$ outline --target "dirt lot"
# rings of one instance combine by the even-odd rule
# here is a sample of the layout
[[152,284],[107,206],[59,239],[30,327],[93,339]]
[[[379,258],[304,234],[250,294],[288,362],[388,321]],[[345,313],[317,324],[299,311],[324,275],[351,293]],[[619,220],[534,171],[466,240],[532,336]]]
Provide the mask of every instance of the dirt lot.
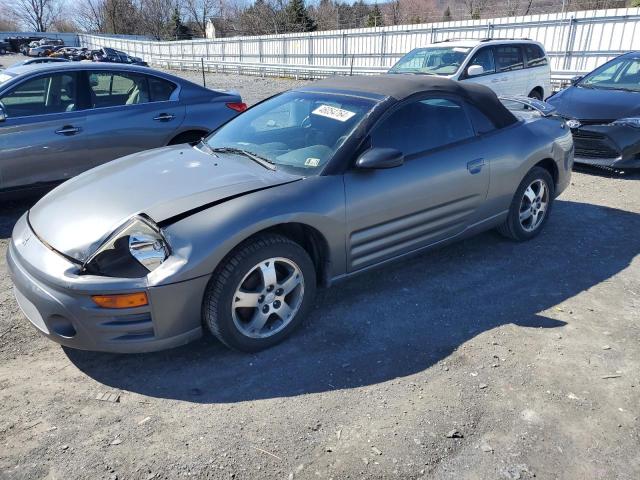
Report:
[[[30,205],[30,201],[0,205],[0,479],[141,479],[186,477],[216,479],[358,478],[513,479],[639,479],[640,470],[640,175],[622,177],[575,172],[571,187],[558,200],[545,232],[531,243],[513,244],[492,232],[349,281],[320,294],[314,313],[295,336],[280,346],[253,356],[230,352],[210,338],[164,353],[125,356],[65,350],[38,335],[20,312],[14,300],[4,258],[13,223]],[[228,85],[240,80],[241,92],[251,102],[295,82],[210,75],[211,84]],[[97,400],[95,396],[113,391],[118,402]]]

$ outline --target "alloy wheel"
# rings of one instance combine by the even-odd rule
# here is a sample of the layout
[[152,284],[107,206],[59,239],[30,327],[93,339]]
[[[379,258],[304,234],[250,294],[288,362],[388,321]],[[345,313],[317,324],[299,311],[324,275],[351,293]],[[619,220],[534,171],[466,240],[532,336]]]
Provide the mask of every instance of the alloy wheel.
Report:
[[283,330],[294,318],[302,303],[304,295],[304,278],[300,269],[291,259],[279,257],[264,260],[252,267],[240,282],[234,294],[231,307],[233,321],[236,327],[243,335],[253,338],[267,338]]
[[534,231],[540,226],[544,219],[549,205],[549,189],[545,182],[540,179],[535,179],[525,190],[520,205],[519,216],[519,220],[522,227],[525,231],[530,232]]

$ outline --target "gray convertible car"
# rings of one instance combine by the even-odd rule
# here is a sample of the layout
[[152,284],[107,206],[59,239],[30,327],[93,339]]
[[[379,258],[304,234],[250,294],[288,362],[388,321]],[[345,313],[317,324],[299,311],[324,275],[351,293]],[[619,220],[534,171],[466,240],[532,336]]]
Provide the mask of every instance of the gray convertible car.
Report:
[[150,351],[185,344],[208,329],[226,345],[247,352],[269,347],[289,335],[309,311],[317,288],[433,247],[492,228],[517,241],[532,239],[545,227],[555,197],[568,186],[573,159],[572,137],[562,120],[543,117],[520,119],[513,115],[488,88],[434,77],[385,75],[376,77],[340,77],[322,81],[272,97],[236,117],[199,144],[167,147],[128,156],[86,172],[50,192],[17,222],[7,256],[19,304],[32,323],[51,339],[69,347],[116,352]]
[[24,65],[0,72],[0,194],[33,187],[46,188],[108,161],[146,149],[198,140],[246,108],[238,94],[207,89],[180,78],[147,68],[117,64],[63,62],[40,65]]

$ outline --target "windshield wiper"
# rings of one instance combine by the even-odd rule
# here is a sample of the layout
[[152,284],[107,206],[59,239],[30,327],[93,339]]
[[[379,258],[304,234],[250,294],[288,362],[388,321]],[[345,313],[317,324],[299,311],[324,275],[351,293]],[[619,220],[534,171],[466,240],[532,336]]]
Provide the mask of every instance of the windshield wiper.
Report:
[[275,163],[252,152],[243,149],[232,147],[221,147],[213,148],[208,146],[211,151],[215,153],[231,153],[243,155],[259,164],[264,167],[270,170],[276,170]]

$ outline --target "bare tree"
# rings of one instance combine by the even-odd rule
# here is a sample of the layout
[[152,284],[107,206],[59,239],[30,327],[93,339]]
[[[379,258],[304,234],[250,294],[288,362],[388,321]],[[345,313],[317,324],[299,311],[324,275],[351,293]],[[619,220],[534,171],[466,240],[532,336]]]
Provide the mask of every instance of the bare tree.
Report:
[[206,37],[206,29],[208,21],[214,17],[220,17],[223,9],[223,2],[220,0],[185,0],[184,7],[194,26],[197,30],[196,32],[199,36]]
[[463,3],[465,6],[469,16],[473,19],[479,19],[487,6],[488,0],[463,0]]
[[169,34],[170,25],[173,12],[176,4],[171,0],[140,0],[140,20],[143,32],[151,36],[157,40],[161,40]]
[[10,8],[1,1],[0,2],[0,31],[8,32],[11,31],[19,31],[19,22],[14,13]]
[[105,26],[106,20],[105,16],[106,4],[105,0],[79,0],[75,8],[75,19],[81,29],[88,32],[105,32]]
[[103,10],[104,20],[103,31],[107,33],[122,34],[133,34],[140,33],[142,29],[140,25],[140,14],[138,8],[133,4],[131,0],[105,0]]
[[13,0],[9,7],[17,19],[26,27],[34,31],[43,32],[47,31],[53,22],[60,16],[62,8],[62,3],[58,0]]

